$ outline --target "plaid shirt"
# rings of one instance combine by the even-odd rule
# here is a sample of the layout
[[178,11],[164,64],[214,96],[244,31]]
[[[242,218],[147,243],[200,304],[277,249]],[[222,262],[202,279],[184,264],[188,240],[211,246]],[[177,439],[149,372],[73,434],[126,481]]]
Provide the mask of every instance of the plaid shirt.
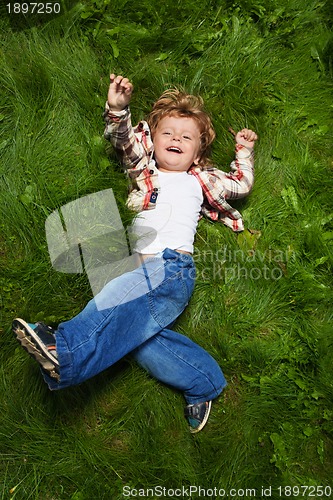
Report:
[[[130,111],[128,107],[118,112],[110,110],[106,102],[104,117],[106,125],[104,135],[106,139],[110,140],[115,150],[120,157],[132,182],[132,187],[127,202],[129,208],[137,212],[155,208],[160,188],[158,176],[158,170],[154,158],[154,149],[149,127],[146,121],[141,121],[136,127],[132,128]],[[202,187],[204,198],[201,213],[214,221],[220,221],[236,232],[244,230],[243,220],[240,213],[229,205],[226,200],[230,200],[245,197],[251,191],[254,179],[253,166],[253,152],[241,145],[236,144],[236,157],[230,166],[230,172],[226,173],[216,168],[208,167],[203,169],[198,166],[192,166],[187,173],[195,176]]]

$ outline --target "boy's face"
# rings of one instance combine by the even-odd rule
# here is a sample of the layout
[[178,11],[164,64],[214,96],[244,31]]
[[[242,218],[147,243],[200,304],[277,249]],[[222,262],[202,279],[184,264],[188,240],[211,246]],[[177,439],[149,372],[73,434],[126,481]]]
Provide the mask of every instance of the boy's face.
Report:
[[166,172],[182,172],[186,171],[194,164],[199,163],[200,135],[200,131],[197,123],[193,118],[187,117],[166,116],[160,120],[155,131],[153,139],[155,153],[155,157],[159,170]]

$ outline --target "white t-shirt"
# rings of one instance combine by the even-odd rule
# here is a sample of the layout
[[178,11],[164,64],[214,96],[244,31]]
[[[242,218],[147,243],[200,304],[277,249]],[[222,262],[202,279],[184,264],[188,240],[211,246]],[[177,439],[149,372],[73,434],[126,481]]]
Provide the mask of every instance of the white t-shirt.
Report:
[[143,254],[155,254],[167,248],[181,250],[193,253],[193,243],[199,218],[203,197],[202,189],[197,179],[186,172],[163,172],[159,171],[159,175],[160,191],[156,203],[156,207],[151,210],[144,210],[137,215],[132,226],[132,231],[134,234],[134,251]]

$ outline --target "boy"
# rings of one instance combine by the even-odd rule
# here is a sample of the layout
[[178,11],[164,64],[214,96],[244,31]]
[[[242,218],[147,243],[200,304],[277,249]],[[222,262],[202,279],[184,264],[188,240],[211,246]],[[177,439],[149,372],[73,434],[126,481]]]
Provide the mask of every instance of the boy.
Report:
[[220,220],[235,231],[243,230],[241,215],[226,202],[226,198],[240,198],[249,193],[253,183],[253,147],[257,136],[252,130],[244,129],[236,134],[236,161],[232,163],[231,172],[227,174],[209,166],[208,152],[215,135],[210,118],[203,109],[203,99],[174,90],[166,91],[155,104],[147,122],[142,121],[136,128],[132,129],[129,106],[134,85],[126,78],[111,74],[105,113],[105,137],[110,140],[127,169],[134,186],[128,197],[128,206],[139,213],[133,223],[132,229],[136,239],[134,251],[139,257],[139,267],[110,281],[76,317],[60,324],[56,330],[41,323],[30,324],[20,319],[13,320],[13,329],[23,347],[39,362],[45,380],[51,390],[58,389],[80,383],[110,366],[129,353],[155,378],[183,392],[186,402],[185,414],[192,433],[200,431],[206,423],[210,412],[212,400],[218,396],[226,385],[222,371],[214,359],[202,348],[185,336],[173,331],[170,327],[186,307],[194,288],[195,270],[192,256],[194,235],[201,212],[214,220]]

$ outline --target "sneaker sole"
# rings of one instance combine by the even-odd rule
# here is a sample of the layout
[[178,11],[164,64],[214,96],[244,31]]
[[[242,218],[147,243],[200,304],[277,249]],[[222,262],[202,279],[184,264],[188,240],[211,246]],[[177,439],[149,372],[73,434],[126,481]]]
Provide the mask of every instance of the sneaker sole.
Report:
[[57,360],[49,352],[31,327],[23,320],[18,318],[13,321],[13,331],[21,345],[38,363],[48,374],[50,376],[58,381],[60,380],[58,369],[59,365]]
[[210,414],[212,403],[211,399],[208,403],[208,406],[206,410],[205,416],[203,420],[198,427],[194,429],[192,428],[190,428],[190,433],[194,434],[197,433],[203,429],[207,422]]

